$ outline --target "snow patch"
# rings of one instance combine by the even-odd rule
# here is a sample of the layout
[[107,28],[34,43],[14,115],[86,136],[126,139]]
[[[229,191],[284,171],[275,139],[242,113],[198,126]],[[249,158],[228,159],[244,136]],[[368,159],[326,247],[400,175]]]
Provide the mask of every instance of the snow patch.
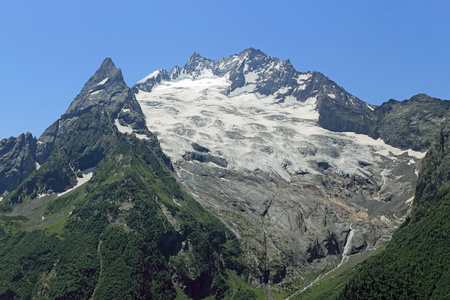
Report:
[[327,94],[327,96],[333,99],[337,98],[336,97],[336,95],[334,94]]
[[247,84],[243,87],[237,88],[229,94],[232,97],[242,94],[247,93],[253,93],[256,87],[256,84]]
[[300,74],[297,78],[297,83],[300,84],[304,83],[307,80],[311,77],[311,74]]
[[213,70],[207,69],[203,69],[201,73],[198,75],[193,77],[196,79],[210,78],[215,77],[215,76],[212,71]]
[[143,134],[139,134],[135,133],[133,134],[139,139],[144,140],[142,139],[147,139],[149,138],[145,135]]
[[102,81],[97,84],[98,85],[102,85],[106,83],[109,78],[108,77],[102,80]]
[[89,96],[91,96],[99,94],[101,91],[102,90],[97,90],[91,93],[90,94]]
[[92,178],[95,167],[91,167],[93,168],[89,168],[83,171],[81,171],[82,175],[82,178],[77,178],[77,183],[74,187],[67,190],[61,193],[58,193],[57,196],[59,197],[68,193],[74,190],[90,180]]
[[305,90],[306,88],[306,84],[301,84],[303,85],[299,85],[297,88],[297,90]]
[[259,76],[256,72],[250,72],[246,74],[245,75],[245,79],[246,83],[255,83],[257,80]]
[[138,84],[141,84],[146,82],[150,79],[158,76],[161,71],[162,70],[157,70],[153,72],[138,82]]
[[425,156],[426,152],[420,152],[412,150],[403,150],[389,145],[385,143],[382,139],[378,138],[379,139],[374,139],[366,135],[353,133],[349,132],[342,133],[350,138],[358,141],[359,144],[366,145],[371,147],[376,150],[374,151],[378,154],[389,157],[399,156],[406,153],[410,156],[418,159],[422,159]]
[[414,196],[410,198],[411,199],[406,200],[405,204],[409,204],[413,202],[411,201],[413,201],[415,197]]
[[367,108],[368,108],[373,111],[374,111],[374,107],[369,104],[367,104]]
[[279,89],[278,92],[280,94],[284,94],[289,91],[289,87],[283,87]]
[[39,170],[41,166],[38,162],[35,162],[36,168],[36,170]]
[[142,134],[134,133],[132,128],[128,126],[125,126],[121,125],[118,119],[116,119],[115,122],[116,127],[118,128],[119,132],[127,134],[134,134],[137,138],[142,140],[143,139],[148,139],[148,137],[146,135]]
[[124,133],[131,134],[133,131],[133,129],[127,126],[125,126],[121,125],[118,119],[116,119],[115,122],[116,127],[118,128],[119,132]]

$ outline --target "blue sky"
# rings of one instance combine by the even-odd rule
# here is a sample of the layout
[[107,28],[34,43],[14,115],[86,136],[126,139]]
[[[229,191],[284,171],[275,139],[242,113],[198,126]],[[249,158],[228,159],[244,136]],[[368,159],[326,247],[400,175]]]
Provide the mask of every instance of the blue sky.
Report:
[[175,1],[94,1],[30,1],[12,1],[0,0],[0,139],[28,132],[38,136],[67,109],[84,84],[100,65],[104,57],[112,57],[117,67],[122,69],[126,82],[130,87],[150,73],[161,68],[169,70],[176,65],[183,66],[195,50],[206,58],[217,59],[231,55],[250,47],[260,49],[268,55],[289,60],[298,71],[320,71],[352,94],[367,102],[378,105],[392,98],[399,100],[407,99],[420,92],[443,99],[450,99],[450,1],[402,1],[347,1],[343,0],[315,1],[310,0],[284,1],[209,0]]

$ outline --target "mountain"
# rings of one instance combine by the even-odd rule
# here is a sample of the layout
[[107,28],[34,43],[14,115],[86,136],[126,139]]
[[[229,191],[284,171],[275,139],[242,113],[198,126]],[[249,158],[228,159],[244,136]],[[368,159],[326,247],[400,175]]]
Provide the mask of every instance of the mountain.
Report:
[[323,128],[337,132],[354,132],[368,135],[375,139],[381,138],[389,145],[405,150],[426,151],[444,118],[446,113],[450,108],[449,101],[433,98],[423,94],[417,95],[406,101],[391,100],[378,106],[368,104],[348,93],[341,87],[319,72],[297,72],[288,60],[284,61],[266,55],[259,50],[250,48],[238,54],[215,61],[202,57],[199,53],[195,52],[183,68],[176,66],[169,72],[162,70],[155,71],[137,83],[132,89],[135,93],[142,92],[151,92],[153,88],[162,82],[176,81],[187,77],[200,78],[210,76],[225,78],[230,82],[222,92],[230,97],[241,93],[258,94],[262,96],[274,96],[273,102],[279,103],[315,101],[315,110],[319,113],[318,124]]
[[297,278],[301,285],[308,281],[305,274],[335,267],[348,255],[372,249],[388,241],[393,230],[407,217],[413,199],[420,159],[424,156],[428,141],[437,133],[449,106],[449,102],[421,95],[404,102],[391,101],[379,107],[361,101],[318,72],[300,72],[295,70],[289,62],[268,56],[259,50],[250,48],[238,54],[214,61],[194,53],[183,68],[175,66],[171,71],[158,70],[141,80],[132,88],[146,118],[148,127],[158,138],[164,152],[172,161],[178,182],[206,208],[223,221],[240,239],[248,254],[247,259],[251,272],[248,280],[268,284],[277,291],[283,284]]
[[308,72],[304,73],[296,71],[289,60],[284,61],[268,56],[261,51],[253,48],[249,48],[236,55],[214,61],[203,57],[197,51],[193,54],[183,68],[176,66],[169,72],[162,70],[155,71],[135,85],[132,89],[135,93],[141,91],[150,93],[155,86],[164,81],[173,81],[189,77],[193,78],[218,77],[225,78],[230,82],[222,92],[229,96],[245,93],[255,93],[265,96],[273,95],[275,102],[282,103],[294,100],[304,102],[310,98],[316,98],[320,101],[331,99],[349,108],[359,111],[373,110],[374,106],[368,104],[348,93],[342,88],[319,72]]
[[[417,179],[422,159],[434,136],[438,135],[449,110],[449,102],[420,94],[402,102],[392,100],[380,106],[370,105],[352,95],[320,72],[298,72],[291,64],[250,48],[238,54],[212,61],[194,52],[184,67],[154,71],[130,89],[124,82],[121,70],[108,57],[87,82],[64,114],[37,139],[28,134],[0,141],[0,179],[3,197],[0,204],[0,298],[41,298],[76,299],[95,298],[190,299],[219,298],[254,299],[258,297],[281,297],[309,284],[314,276],[341,266],[353,254],[370,253],[390,240],[395,229],[407,219],[421,190],[424,195],[439,188],[446,177],[444,167],[436,167],[441,177],[435,177],[433,164],[427,163],[434,187]],[[434,166],[441,165],[436,153]]]

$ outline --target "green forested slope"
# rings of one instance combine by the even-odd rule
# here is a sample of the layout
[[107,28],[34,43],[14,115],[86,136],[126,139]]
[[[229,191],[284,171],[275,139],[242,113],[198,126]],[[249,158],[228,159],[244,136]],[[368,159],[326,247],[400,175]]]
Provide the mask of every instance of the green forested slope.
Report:
[[[226,274],[227,269],[241,273],[244,269],[244,262],[238,239],[219,220],[210,214],[180,188],[174,179],[154,154],[156,145],[154,140],[142,140],[118,133],[105,112],[94,109],[81,118],[67,138],[61,140],[45,164],[38,170],[4,201],[0,218],[0,299],[171,299],[176,297],[175,285],[182,289],[183,293],[195,299],[209,297],[222,298],[231,294]],[[70,186],[75,178],[73,171],[95,165],[96,169],[90,181],[72,192],[53,200],[50,196],[38,197],[42,193],[60,189],[60,181],[63,188]],[[41,209],[45,215],[39,228],[32,219],[33,213],[36,209]],[[47,198],[51,199],[40,208],[34,204]],[[96,159],[85,163],[87,157]]]
[[449,220],[450,210],[450,187],[446,187],[427,195],[424,200],[429,201],[429,205],[424,205],[415,212],[425,216],[396,231],[390,243],[383,252],[369,259],[362,264],[361,268],[355,271],[355,275],[345,287],[340,299],[447,299],[450,295],[450,274],[449,270],[450,262],[450,251],[449,246],[450,234],[450,224]]

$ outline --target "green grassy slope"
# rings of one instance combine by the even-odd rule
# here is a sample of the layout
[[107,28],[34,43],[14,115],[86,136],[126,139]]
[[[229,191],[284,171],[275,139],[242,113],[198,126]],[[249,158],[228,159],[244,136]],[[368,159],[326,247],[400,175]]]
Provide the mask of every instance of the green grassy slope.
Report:
[[[83,117],[73,133],[57,146],[47,162],[6,200],[17,199],[10,204],[4,203],[0,221],[0,298],[19,299],[172,299],[178,296],[175,286],[181,287],[181,292],[194,299],[210,298],[230,298],[233,294],[227,270],[243,273],[245,266],[238,240],[220,221],[205,210],[193,199],[179,187],[175,180],[154,154],[154,141],[139,140],[134,137],[121,134],[105,118],[100,128],[93,126],[106,115],[98,111]],[[73,173],[70,167],[80,163],[91,148],[101,154],[92,179],[72,192],[58,198],[54,196],[36,197],[38,193],[49,192],[48,182],[54,182],[62,167]],[[46,216],[38,226],[35,216],[36,210]]]

